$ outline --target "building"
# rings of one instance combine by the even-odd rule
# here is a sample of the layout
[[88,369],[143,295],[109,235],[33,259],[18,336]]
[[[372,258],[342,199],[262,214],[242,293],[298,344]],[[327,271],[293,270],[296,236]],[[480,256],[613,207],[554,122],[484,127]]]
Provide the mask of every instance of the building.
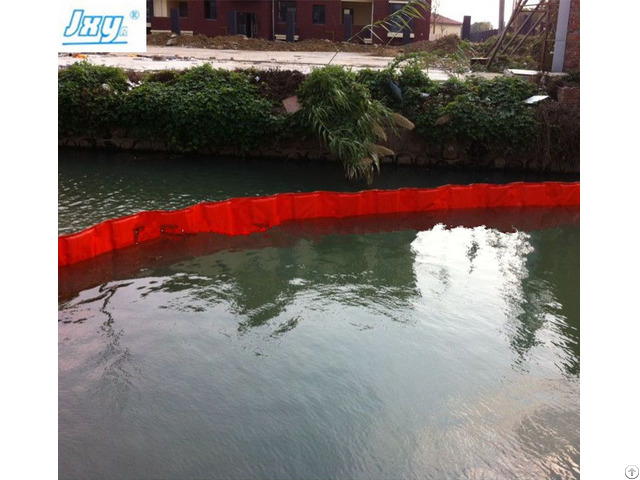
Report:
[[[365,27],[385,18],[405,5],[407,0],[190,0],[186,1],[164,0],[148,0],[148,15],[151,32],[174,31],[177,25],[183,34],[203,34],[209,36],[232,35],[239,34],[251,37],[272,40],[286,40],[289,33],[289,40],[320,39],[343,41],[350,39]],[[396,27],[390,32],[379,26],[375,28],[373,34],[369,28],[352,41],[381,44],[391,43],[395,44],[429,39],[430,17],[425,13],[425,19],[411,19],[412,28],[408,32]]]
[[443,16],[439,14],[435,13],[431,15],[431,27],[430,40],[435,40],[448,35],[455,35],[460,37],[463,23]]

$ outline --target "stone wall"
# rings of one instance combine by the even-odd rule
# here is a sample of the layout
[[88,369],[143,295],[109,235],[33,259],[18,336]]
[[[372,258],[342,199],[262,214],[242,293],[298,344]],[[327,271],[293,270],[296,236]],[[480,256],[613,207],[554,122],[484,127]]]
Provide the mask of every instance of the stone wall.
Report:
[[[567,164],[561,165],[554,162],[546,164],[542,158],[538,158],[533,154],[526,157],[488,152],[480,158],[471,157],[464,145],[455,141],[441,146],[427,145],[423,139],[413,131],[403,131],[399,136],[389,135],[388,147],[395,152],[395,156],[381,159],[381,164],[414,165],[429,168],[460,169],[510,170],[521,171],[545,171],[553,173],[579,173],[579,159],[566,159]],[[297,138],[258,147],[249,152],[244,152],[236,147],[228,147],[204,149],[197,153],[218,156],[282,159],[290,160],[335,162],[335,161],[316,138]],[[141,151],[172,152],[169,142],[160,139],[110,138],[76,138],[59,138],[59,147]]]
[[564,63],[564,71],[580,71],[580,0],[572,0],[570,9],[568,29]]
[[573,87],[565,86],[558,89],[558,102],[563,105],[573,105],[579,107],[580,105],[580,89],[577,87]]

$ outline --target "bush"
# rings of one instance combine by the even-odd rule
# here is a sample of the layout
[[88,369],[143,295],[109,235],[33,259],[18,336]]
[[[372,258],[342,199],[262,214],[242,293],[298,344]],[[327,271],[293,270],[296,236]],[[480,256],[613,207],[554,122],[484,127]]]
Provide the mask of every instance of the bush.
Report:
[[179,73],[160,72],[144,76],[141,85],[130,90],[125,72],[119,68],[94,66],[84,62],[75,64],[59,73],[59,86],[58,99],[60,136],[85,135],[108,137],[116,128],[125,128],[137,136],[145,138],[160,138],[168,140],[172,147],[181,151],[194,151],[202,147],[236,145],[246,152],[277,130],[279,120],[271,114],[272,103],[259,96],[256,86],[250,82],[247,76],[222,70],[213,70],[209,64]]
[[535,113],[538,127],[536,133],[534,153],[541,163],[543,169],[549,169],[555,171],[573,171],[579,167],[580,149],[580,132],[579,107],[572,105],[564,105],[551,101],[545,101],[535,108]]
[[[267,72],[214,70],[209,64],[181,72],[167,71],[141,75],[139,87],[133,86],[122,69],[79,63],[59,72],[59,137],[83,135],[107,138],[117,129],[126,129],[131,136],[166,140],[173,149],[186,152],[212,147],[237,146],[245,153],[263,142],[279,138],[293,138],[311,134],[321,139],[331,154],[343,163],[349,177],[362,177],[369,181],[381,158],[395,153],[381,145],[398,126],[413,128],[430,146],[441,147],[454,140],[466,148],[469,156],[480,157],[489,152],[530,156],[536,152],[543,165],[555,169],[573,169],[579,161],[579,110],[559,106],[552,99],[531,107],[522,101],[538,92],[536,85],[514,77],[501,77],[491,80],[475,79],[434,82],[425,76],[417,56],[383,71],[362,70],[358,74],[337,66],[322,67],[304,78],[299,72]],[[294,93],[297,87],[302,109],[294,115],[282,115],[281,99]],[[578,74],[555,81],[547,80],[549,94],[564,83],[579,84]],[[401,99],[393,90],[401,88]]]
[[127,77],[121,69],[113,67],[94,66],[86,62],[79,62],[59,72],[58,77],[58,127],[59,135],[102,135],[118,123],[119,116],[118,109],[121,97],[128,89]]
[[118,97],[112,106],[112,111],[117,113],[117,126],[113,120],[107,124],[127,129],[135,136],[146,138],[159,138],[167,140],[174,149],[186,152],[203,148],[235,145],[246,151],[257,145],[260,141],[274,134],[278,125],[278,119],[271,114],[272,104],[258,95],[257,87],[244,75],[223,70],[214,70],[208,64],[181,73],[171,74],[153,74],[144,78],[141,85]]
[[488,81],[475,79],[464,81],[451,80],[434,86],[426,98],[408,98],[404,111],[410,118],[415,119],[416,131],[431,144],[441,145],[452,140],[458,141],[465,145],[469,154],[473,156],[481,155],[490,150],[511,153],[521,150],[526,150],[533,142],[537,126],[532,107],[522,102],[536,92],[536,86],[530,83],[516,78],[503,77]]

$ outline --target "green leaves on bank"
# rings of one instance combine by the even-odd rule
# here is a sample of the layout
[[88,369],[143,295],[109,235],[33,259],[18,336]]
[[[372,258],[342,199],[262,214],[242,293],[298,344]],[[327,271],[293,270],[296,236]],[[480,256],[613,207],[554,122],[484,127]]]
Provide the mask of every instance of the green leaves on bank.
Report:
[[[253,71],[218,71],[207,65],[180,72],[169,71],[131,75],[133,83],[122,69],[78,63],[59,72],[58,95],[58,137],[72,137],[157,139],[166,141],[172,150],[184,152],[218,150],[223,147],[234,147],[246,153],[259,146],[277,144],[278,139],[309,135],[317,137],[335,159],[342,163],[349,178],[361,178],[370,182],[382,159],[396,154],[386,146],[400,128],[415,128],[416,134],[424,140],[432,157],[454,143],[466,158],[482,160],[488,156],[505,154],[525,158],[544,158],[545,165],[567,165],[579,162],[579,113],[550,99],[538,105],[526,105],[523,100],[539,92],[537,85],[517,78],[500,77],[490,80],[475,78],[437,82],[428,78],[421,64],[409,56],[405,63],[393,63],[389,69],[381,71],[363,70],[355,73],[338,66],[329,66],[316,70],[293,87],[283,84],[282,75],[268,75]],[[302,109],[292,115],[286,114],[279,100],[296,87]],[[278,91],[277,98],[263,92]]]
[[392,151],[378,143],[387,141],[386,129],[395,132],[397,126],[413,128],[412,122],[394,112],[379,101],[372,98],[371,93],[365,84],[358,81],[356,74],[337,66],[329,66],[313,71],[302,84],[299,93],[303,108],[297,113],[301,122],[317,135],[333,156],[342,162],[348,178],[364,178],[370,184],[374,171],[379,169],[381,157],[395,154]]
[[[247,75],[221,70],[215,70],[208,64],[188,70],[183,73],[168,76],[150,75],[137,86],[127,85],[126,77],[121,70],[120,74],[124,79],[124,88],[118,76],[117,90],[111,83],[112,76],[106,79],[108,67],[91,66],[85,63],[78,63],[61,72],[59,79],[59,135],[94,135],[102,131],[115,129],[124,130],[126,135],[141,138],[155,138],[167,140],[171,147],[179,151],[188,152],[210,147],[237,146],[243,151],[247,151],[274,135],[280,120],[272,114],[272,103],[260,96],[256,86]],[[110,86],[109,91],[117,92],[110,96],[95,86],[104,80]]]
[[121,103],[121,96],[127,92],[128,88],[127,78],[123,70],[115,67],[96,67],[82,61],[60,71],[58,75],[58,127],[59,135],[82,135],[101,136],[109,131],[110,126],[118,123],[119,114],[118,110]]

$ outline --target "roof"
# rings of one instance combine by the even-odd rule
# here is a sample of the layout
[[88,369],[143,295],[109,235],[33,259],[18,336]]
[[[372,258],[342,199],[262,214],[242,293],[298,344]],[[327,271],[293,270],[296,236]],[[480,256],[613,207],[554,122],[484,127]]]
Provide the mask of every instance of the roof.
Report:
[[462,25],[463,23],[443,16],[439,14],[433,14],[432,12],[431,19],[431,23],[443,24],[452,25]]

